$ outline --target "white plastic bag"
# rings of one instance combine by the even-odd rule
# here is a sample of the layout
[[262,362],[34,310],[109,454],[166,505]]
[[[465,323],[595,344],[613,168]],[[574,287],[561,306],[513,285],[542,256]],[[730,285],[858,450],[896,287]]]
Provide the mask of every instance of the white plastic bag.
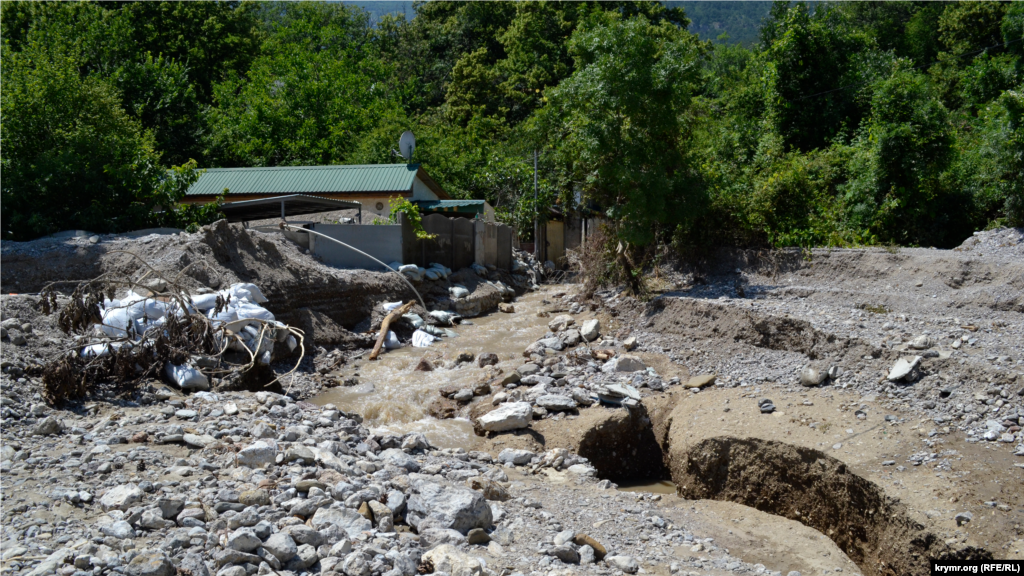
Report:
[[396,308],[400,307],[402,304],[401,300],[396,302],[384,302],[382,305],[383,310],[386,312],[390,312]]
[[413,334],[412,339],[412,346],[421,348],[424,347],[428,347],[436,339],[422,330],[417,329]]
[[396,349],[401,347],[401,343],[394,332],[389,330],[384,340],[384,347],[389,350]]
[[196,369],[187,365],[176,365],[169,363],[164,367],[168,378],[184,390],[209,390],[209,382],[206,376]]

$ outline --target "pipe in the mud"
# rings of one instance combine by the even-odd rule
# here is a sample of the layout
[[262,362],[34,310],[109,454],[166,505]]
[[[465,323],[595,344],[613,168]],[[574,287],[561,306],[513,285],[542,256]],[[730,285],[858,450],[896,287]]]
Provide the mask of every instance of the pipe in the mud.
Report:
[[413,290],[424,310],[430,312],[424,301],[419,293],[407,278],[401,273],[395,270],[385,263],[367,253],[336,239],[315,231],[295,226],[282,221],[280,225],[281,229],[290,229],[294,231],[303,232],[316,235],[348,248],[377,262],[396,274]]

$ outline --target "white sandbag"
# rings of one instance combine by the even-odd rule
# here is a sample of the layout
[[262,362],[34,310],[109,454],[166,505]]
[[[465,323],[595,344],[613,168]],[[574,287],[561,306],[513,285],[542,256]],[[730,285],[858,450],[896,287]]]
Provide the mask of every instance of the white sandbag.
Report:
[[432,311],[428,313],[431,317],[440,322],[447,325],[452,325],[456,315],[446,311]]
[[[261,304],[269,301],[255,284],[249,283],[238,283],[231,286],[229,290],[239,298],[245,297],[256,304]],[[242,291],[246,291],[247,295],[243,296]]]
[[400,301],[395,302],[384,302],[382,305],[383,310],[386,312],[390,312],[396,308],[400,307],[404,303]]
[[397,271],[402,267],[402,263],[395,261],[388,264],[388,266],[393,270]]
[[389,330],[384,340],[384,347],[389,350],[396,349],[401,347],[401,343],[397,336],[394,332]]
[[196,309],[204,311],[215,308],[219,294],[215,293],[209,294],[202,294],[191,296],[192,304]]
[[275,319],[274,315],[268,310],[260,306],[244,301],[242,301],[237,304],[236,313],[238,319],[255,319],[269,321],[274,321]]
[[114,342],[110,343],[95,344],[85,347],[81,352],[81,356],[85,358],[90,358],[103,357],[119,349],[123,346],[131,347],[131,343],[123,342]]
[[434,342],[435,338],[422,330],[417,330],[413,333],[412,340],[412,345],[415,347],[427,347]]
[[428,325],[424,325],[419,329],[435,337],[439,338],[447,336],[446,330],[442,328],[436,326]]
[[170,380],[184,390],[209,390],[209,382],[206,376],[197,369],[187,365],[176,365],[169,363],[165,367],[165,372]]
[[236,321],[238,320],[237,307],[233,304],[229,304],[217,314],[215,314],[215,308],[208,311],[207,315],[209,319],[215,322],[220,322],[225,324]]
[[416,328],[420,328],[424,324],[424,320],[418,314],[412,313],[408,313],[401,316],[407,320]]
[[127,336],[129,330],[134,329],[134,324],[126,308],[120,307],[108,309],[103,311],[102,315],[102,324],[97,325],[97,329],[107,336],[118,338]]
[[458,285],[453,285],[449,290],[451,297],[456,298],[465,298],[469,296],[470,292],[465,287]]
[[297,339],[293,335],[289,335],[285,341],[285,342],[289,349],[289,351],[294,351],[298,345]]
[[425,270],[425,277],[430,280],[440,280],[443,276],[443,271],[431,268]]

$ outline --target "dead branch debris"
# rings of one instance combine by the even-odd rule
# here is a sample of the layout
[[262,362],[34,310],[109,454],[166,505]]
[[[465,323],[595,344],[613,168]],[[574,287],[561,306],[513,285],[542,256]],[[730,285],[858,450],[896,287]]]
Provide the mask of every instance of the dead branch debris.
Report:
[[[92,336],[92,340],[59,354],[44,365],[42,373],[44,397],[49,404],[55,405],[82,398],[103,390],[120,397],[131,397],[146,381],[164,377],[167,365],[183,366],[201,358],[204,375],[233,376],[235,381],[250,386],[257,382],[270,386],[296,371],[304,358],[304,334],[301,330],[275,322],[254,318],[229,323],[213,320],[193,306],[192,294],[179,283],[181,273],[170,280],[136,254],[125,251],[142,262],[147,271],[138,279],[112,277],[108,275],[76,283],[69,298],[59,298],[57,287],[70,282],[53,282],[42,290],[38,309],[46,315],[58,314],[58,327],[66,334],[74,333]],[[104,324],[103,306],[114,300],[115,291],[126,287],[150,302],[164,303],[167,311],[160,322],[138,328],[134,322],[116,327]],[[275,378],[267,365],[275,343],[284,341],[289,334],[298,341],[298,360],[293,369]],[[219,315],[232,302],[230,295],[217,297],[212,317]],[[255,338],[242,332],[252,326],[257,326]],[[151,276],[156,277],[143,285],[142,281]]]

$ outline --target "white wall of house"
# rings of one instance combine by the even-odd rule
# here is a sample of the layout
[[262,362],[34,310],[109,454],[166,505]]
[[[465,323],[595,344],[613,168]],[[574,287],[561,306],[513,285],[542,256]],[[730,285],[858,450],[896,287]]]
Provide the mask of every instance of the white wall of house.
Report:
[[[371,223],[375,217],[386,218],[390,215],[390,207],[389,202],[392,196],[383,195],[378,197],[362,198],[358,200],[362,205],[364,223]],[[409,200],[439,200],[439,197],[421,180],[418,177],[414,179],[413,185],[412,196]]]

